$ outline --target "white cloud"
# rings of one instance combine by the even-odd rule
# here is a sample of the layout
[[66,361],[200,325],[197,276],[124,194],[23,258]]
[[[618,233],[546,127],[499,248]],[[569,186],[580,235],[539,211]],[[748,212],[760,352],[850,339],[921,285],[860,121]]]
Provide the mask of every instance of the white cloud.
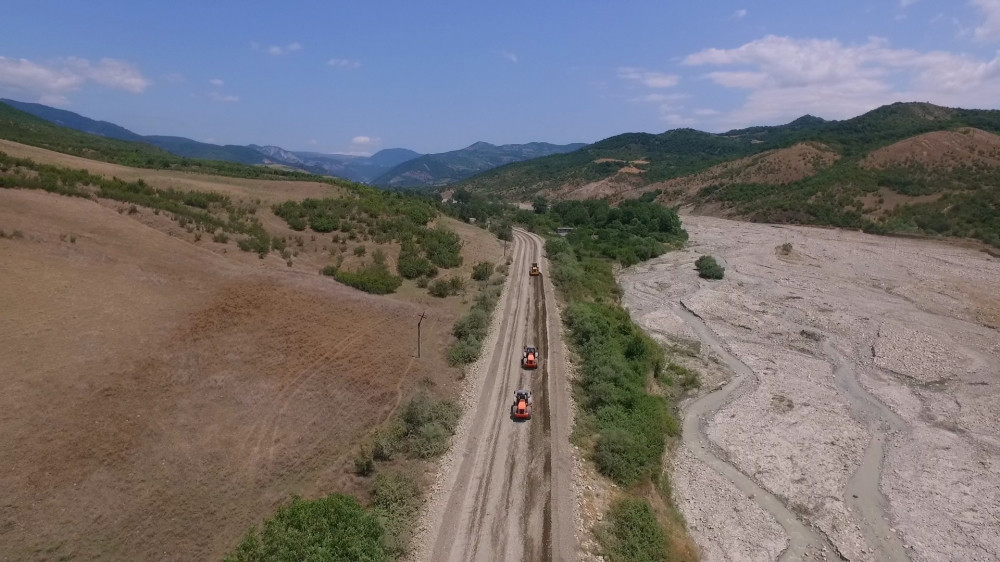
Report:
[[971,0],[970,4],[981,12],[985,19],[982,24],[976,27],[973,33],[976,40],[983,42],[991,42],[1000,39],[1000,0]]
[[143,76],[134,65],[125,61],[103,57],[97,64],[91,64],[87,59],[79,58],[69,58],[66,62],[88,79],[105,86],[116,89],[120,89],[135,93],[141,93],[152,83]]
[[0,85],[18,88],[30,91],[55,94],[64,93],[78,89],[86,80],[84,76],[66,69],[61,69],[46,67],[24,59],[10,59],[0,56]]
[[240,101],[240,97],[233,95],[229,95],[221,94],[217,92],[211,92],[208,97],[213,101],[225,103],[235,103]]
[[328,60],[327,65],[329,66],[346,69],[354,69],[359,68],[363,65],[360,61],[356,60],[341,58],[332,58]]
[[648,71],[640,68],[630,67],[620,67],[618,70],[618,76],[622,79],[632,82],[638,83],[650,88],[668,88],[677,85],[679,81],[679,76],[655,71]]
[[95,83],[109,88],[122,90],[134,93],[142,93],[151,83],[133,64],[116,59],[104,58],[95,64],[86,59],[73,57],[58,60],[48,64],[41,64],[25,59],[12,59],[0,56],[0,89],[10,91],[60,105],[69,104],[68,94],[78,90],[88,83]]
[[741,19],[745,17],[747,14],[747,10],[745,9],[739,9],[734,12],[733,17],[737,19]]
[[510,62],[514,63],[518,63],[518,58],[516,54],[506,50],[501,50],[496,53]]
[[[301,43],[295,42],[283,46],[273,45],[269,46],[264,50],[270,55],[275,56],[279,56],[291,53],[302,49]],[[258,49],[259,45],[255,43],[251,44],[254,49]]]
[[220,87],[224,85],[224,81],[223,80],[218,78],[216,78],[209,80],[209,82],[212,86]]
[[351,139],[351,144],[356,145],[367,145],[372,143],[373,139],[368,136],[356,136]]
[[722,87],[745,91],[747,95],[742,107],[713,119],[717,126],[727,128],[790,120],[807,112],[834,119],[853,117],[884,104],[900,101],[926,101],[947,106],[994,107],[1000,97],[1000,57],[986,61],[942,51],[923,52],[891,48],[885,39],[873,38],[861,45],[845,45],[836,40],[804,39],[768,36],[733,49],[707,49],[690,55],[683,60],[684,65],[722,67],[703,76]]

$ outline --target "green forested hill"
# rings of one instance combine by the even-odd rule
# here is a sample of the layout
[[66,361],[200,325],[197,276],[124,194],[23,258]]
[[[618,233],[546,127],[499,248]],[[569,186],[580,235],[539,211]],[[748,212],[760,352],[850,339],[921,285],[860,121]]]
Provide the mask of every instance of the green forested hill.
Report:
[[144,168],[192,171],[239,177],[258,178],[306,179],[321,180],[318,176],[309,174],[248,165],[225,161],[186,158],[174,155],[161,148],[146,143],[120,140],[83,132],[57,125],[14,108],[7,104],[0,102],[0,138],[67,154],[129,166]]
[[715,134],[688,129],[676,129],[661,134],[627,133],[605,139],[568,154],[556,155],[508,165],[477,175],[458,184],[465,188],[525,198],[537,192],[616,177],[625,164],[637,161],[649,163],[636,166],[644,171],[631,181],[650,184],[695,173],[722,162],[773,149],[787,147],[800,142],[813,141],[823,143],[845,156],[855,156],[925,132],[971,127],[1000,133],[1000,111],[953,109],[922,103],[897,103],[881,107],[858,117],[842,121],[827,121],[811,116],[805,116],[785,125],[742,129]]

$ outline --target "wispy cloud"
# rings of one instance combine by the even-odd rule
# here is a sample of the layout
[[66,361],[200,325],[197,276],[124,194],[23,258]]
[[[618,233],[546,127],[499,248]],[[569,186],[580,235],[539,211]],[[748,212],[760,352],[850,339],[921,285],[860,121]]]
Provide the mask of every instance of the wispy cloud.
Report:
[[345,69],[356,69],[361,67],[362,65],[361,61],[343,58],[332,58],[327,61],[327,65],[333,67]]
[[272,45],[265,47],[263,47],[259,44],[255,42],[251,42],[251,48],[259,51],[263,51],[272,56],[279,56],[288,54],[302,49],[302,45],[296,41],[283,46],[277,45]]
[[971,0],[970,4],[983,14],[984,20],[980,25],[976,27],[973,33],[975,40],[982,42],[992,42],[1000,39],[1000,0]]
[[12,59],[0,56],[0,89],[16,92],[20,95],[32,96],[47,103],[66,106],[69,102],[68,95],[89,83],[93,83],[109,88],[135,93],[143,93],[152,82],[148,79],[132,64],[118,59],[104,58],[95,63],[83,58],[71,57],[57,60],[51,63],[43,64],[24,59]]
[[373,143],[373,138],[369,136],[365,136],[356,136],[351,139],[351,145],[368,145]]
[[743,19],[747,14],[748,13],[746,9],[739,9],[734,12],[733,17],[736,19]]
[[495,52],[501,57],[513,63],[518,63],[518,57],[515,53],[505,50],[500,50]]
[[899,0],[899,6],[902,8],[907,8],[912,5],[914,4],[919,0]]
[[619,78],[631,82],[640,84],[650,88],[669,88],[677,85],[679,81],[678,75],[664,73],[655,71],[649,71],[641,68],[629,67],[619,67],[618,72]]
[[224,81],[218,78],[214,78],[208,81],[213,86],[220,87],[224,85]]
[[837,119],[851,117],[887,103],[898,101],[930,101],[941,105],[987,107],[995,105],[1000,96],[1000,56],[987,60],[941,51],[920,52],[913,50],[891,48],[886,39],[872,38],[864,44],[846,45],[836,40],[808,39],[768,36],[732,49],[708,49],[691,54],[682,63],[694,67],[720,67],[703,75],[718,86],[747,92],[742,108],[717,116],[717,125],[727,128],[787,120],[809,113]]
[[162,75],[162,79],[163,81],[170,84],[178,84],[185,83],[186,79],[183,74],[174,72]]
[[209,99],[216,102],[227,103],[235,103],[240,101],[239,96],[222,94],[218,92],[210,92],[209,95]]

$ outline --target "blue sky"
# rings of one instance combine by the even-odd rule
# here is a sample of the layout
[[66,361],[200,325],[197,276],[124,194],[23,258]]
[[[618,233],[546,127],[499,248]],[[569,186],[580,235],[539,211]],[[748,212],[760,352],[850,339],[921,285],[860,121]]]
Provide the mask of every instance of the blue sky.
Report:
[[474,143],[591,142],[626,131],[660,132],[681,126],[716,132],[750,125],[783,123],[807,113],[830,119],[848,118],[893,101],[927,101],[953,107],[1000,108],[1000,0],[796,0],[671,2],[665,1],[433,2],[313,2],[157,1],[8,1],[0,41],[0,97],[44,103],[121,125],[141,134],[179,135],[219,144],[272,144],[293,150],[368,153],[393,146],[438,153]]

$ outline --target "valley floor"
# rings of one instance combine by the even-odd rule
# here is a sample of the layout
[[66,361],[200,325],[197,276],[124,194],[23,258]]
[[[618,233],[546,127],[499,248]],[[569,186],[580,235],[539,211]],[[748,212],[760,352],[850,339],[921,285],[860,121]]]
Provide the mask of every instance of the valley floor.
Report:
[[[621,276],[626,305],[637,322],[661,341],[690,351],[688,362],[702,367],[702,393],[684,403],[684,439],[672,467],[673,493],[706,560],[995,560],[1000,558],[1000,324],[1000,260],[978,251],[935,242],[878,237],[834,230],[754,224],[691,216],[682,218],[693,242],[689,247],[627,270]],[[724,281],[700,281],[692,264],[702,254],[714,254],[727,269]]]

